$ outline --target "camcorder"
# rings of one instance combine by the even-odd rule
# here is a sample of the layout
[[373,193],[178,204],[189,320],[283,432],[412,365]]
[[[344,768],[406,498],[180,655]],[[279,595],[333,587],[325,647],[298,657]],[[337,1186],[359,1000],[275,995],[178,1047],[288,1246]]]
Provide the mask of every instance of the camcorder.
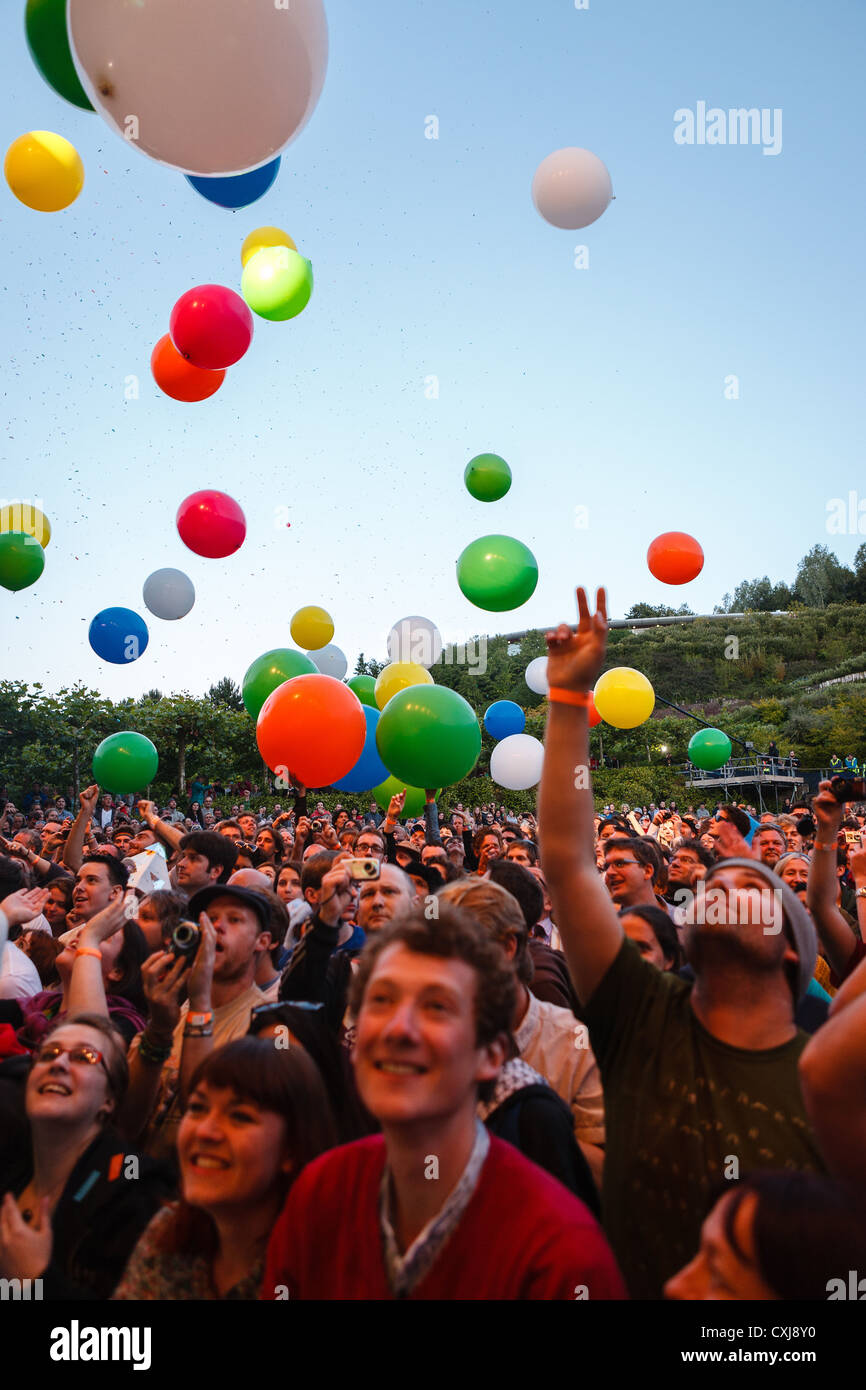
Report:
[[866,781],[860,778],[846,778],[839,775],[831,779],[831,790],[837,801],[843,803],[857,801],[866,801]]

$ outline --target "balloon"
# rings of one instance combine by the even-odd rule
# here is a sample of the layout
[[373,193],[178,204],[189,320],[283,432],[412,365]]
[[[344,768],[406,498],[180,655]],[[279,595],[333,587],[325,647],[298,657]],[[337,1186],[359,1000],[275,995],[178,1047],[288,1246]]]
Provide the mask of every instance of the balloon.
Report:
[[532,596],[538,581],[538,565],[530,550],[521,541],[502,535],[488,535],[471,542],[462,552],[457,561],[457,580],[462,593],[473,605],[488,611],[499,612],[514,609],[524,604]]
[[150,574],[145,581],[143,588],[143,600],[148,610],[160,619],[171,621],[181,619],[191,611],[195,601],[195,588],[186,574],[174,568],[163,568]]
[[324,648],[331,640],[334,634],[334,626],[333,619],[322,607],[311,605],[297,610],[290,622],[290,633],[293,640],[301,647],[314,651]]
[[382,811],[387,812],[392,797],[399,792],[406,792],[406,797],[402,813],[403,817],[410,818],[419,816],[424,813],[426,802],[426,794],[424,789],[410,786],[393,776],[389,776],[386,780],[372,790],[372,794],[377,804]]
[[184,293],[173,307],[170,318],[170,336],[180,355],[197,367],[205,369],[227,368],[239,360],[249,348],[253,334],[253,320],[249,309],[240,296],[226,286],[206,283]]
[[317,673],[300,675],[282,684],[268,696],[258,716],[256,735],[259,749],[268,767],[280,775],[291,773],[309,787],[327,786],[344,777],[355,767],[364,749],[367,727],[364,711],[356,695],[344,684],[330,676]]
[[348,687],[353,690],[363,705],[374,709],[378,709],[375,698],[375,678],[368,675],[355,675],[347,683]]
[[260,249],[248,262],[243,272],[241,286],[243,299],[259,316],[272,321],[285,321],[298,315],[306,306],[312,294],[313,276],[311,263],[296,250],[283,246]]
[[18,200],[30,208],[44,212],[57,212],[73,204],[84,186],[84,167],[76,148],[63,137],[52,132],[37,130],[18,137],[9,147],[6,153],[4,169],[6,180],[12,192]]
[[547,695],[549,688],[547,676],[547,656],[539,656],[531,661],[526,669],[524,678],[528,687],[536,694]]
[[441,657],[443,645],[441,636],[436,626],[428,619],[416,615],[403,618],[391,628],[387,640],[388,657],[390,662],[415,663],[426,668],[436,664]]
[[91,620],[88,636],[90,645],[94,652],[103,659],[114,664],[128,664],[140,657],[148,646],[149,634],[144,620],[134,611],[121,607],[113,607],[102,610]]
[[595,705],[594,695],[592,695],[589,710],[589,715],[588,722],[591,729],[601,722],[602,717],[598,712]]
[[655,702],[653,687],[645,675],[631,668],[619,667],[607,671],[598,680],[592,695],[597,712],[603,720],[615,728],[626,729],[637,727],[649,718],[653,710]]
[[0,534],[12,531],[19,532],[36,539],[44,549],[49,543],[52,535],[50,523],[41,510],[27,501],[8,504],[0,508]]
[[590,225],[602,215],[613,197],[610,176],[604,163],[588,150],[576,147],[567,147],[553,152],[539,164],[532,181],[532,196],[537,210],[547,222],[558,228],[577,229]]
[[505,738],[496,744],[490,758],[490,776],[495,783],[510,790],[526,790],[536,785],[541,777],[545,747],[538,739],[524,733],[516,733]]
[[654,577],[668,584],[677,585],[690,582],[701,572],[704,562],[704,552],[696,539],[682,532],[668,532],[657,537],[648,548],[647,564]]
[[497,455],[489,453],[476,456],[467,464],[464,474],[465,487],[476,500],[491,502],[501,499],[510,490],[512,479],[511,469],[506,461]]
[[293,250],[297,250],[296,244],[292,238],[281,229],[273,226],[263,226],[248,234],[243,243],[241,251],[242,267],[246,266],[248,262],[259,250],[279,246],[286,246]]
[[246,0],[140,0],[122,4],[115,0],[69,0],[68,23],[73,57],[85,91],[104,120],[143,154],[192,175],[239,175],[274,158],[304,128],[318,101],[324,81],[328,50],[327,25],[322,0],[273,0],[253,4]]
[[270,650],[251,663],[243,679],[242,692],[244,705],[253,719],[257,719],[261,709],[269,695],[282,684],[296,676],[317,673],[313,662],[301,652],[286,648]]
[[481,732],[474,710],[463,697],[449,687],[424,684],[411,686],[393,695],[380,717],[376,735],[377,746],[382,760],[391,773],[416,786],[428,787],[457,783],[475,767],[481,748]]
[[179,506],[176,518],[177,529],[184,544],[195,553],[206,558],[224,558],[236,552],[244,542],[246,531],[245,515],[238,503],[226,494],[215,490],[203,490],[188,496]]
[[507,700],[498,700],[489,706],[483,717],[484,726],[489,735],[497,741],[515,734],[523,732],[525,725],[525,714],[521,707],[514,702]]
[[400,691],[410,687],[422,684],[433,684],[433,678],[425,667],[416,662],[394,662],[384,667],[377,677],[375,684],[375,698],[380,711],[390,699]]
[[732,754],[732,742],[724,732],[715,728],[705,728],[695,732],[688,745],[688,757],[695,767],[707,771],[718,770],[728,762]]
[[348,662],[342,650],[333,644],[329,644],[321,648],[309,651],[308,655],[320,672],[341,682],[348,668]]
[[380,717],[379,710],[364,706],[363,711],[367,727],[366,737],[362,754],[352,769],[342,778],[332,784],[335,790],[348,793],[358,793],[368,791],[389,777],[388,770],[380,758],[376,743],[376,728]]
[[94,110],[79,80],[71,55],[66,18],[66,0],[27,0],[25,23],[27,42],[35,65],[45,80],[59,95],[80,108],[90,111]]
[[43,547],[32,536],[20,531],[5,531],[0,536],[0,585],[9,590],[15,592],[30,586],[38,580],[44,569],[45,559]]
[[156,776],[159,761],[157,750],[151,740],[138,732],[124,731],[109,736],[100,743],[94,754],[92,766],[94,781],[105,790],[118,794],[127,794],[139,791],[148,786]]
[[192,187],[208,201],[227,209],[237,209],[251,205],[269,191],[276,179],[281,162],[280,157],[247,173],[225,177],[205,177],[193,175],[186,176]]
[[225,378],[225,369],[207,370],[194,366],[177,351],[168,333],[158,341],[151,354],[151,371],[157,386],[167,395],[175,400],[189,403],[202,401],[212,396],[221,386]]

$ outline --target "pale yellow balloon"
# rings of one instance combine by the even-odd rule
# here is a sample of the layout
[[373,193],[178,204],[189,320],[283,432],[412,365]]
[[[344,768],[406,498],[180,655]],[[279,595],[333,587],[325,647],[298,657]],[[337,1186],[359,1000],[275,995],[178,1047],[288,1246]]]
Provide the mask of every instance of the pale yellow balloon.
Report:
[[376,680],[374,694],[379,710],[383,709],[389,700],[400,691],[409,687],[424,684],[434,684],[433,677],[425,667],[415,662],[393,662],[383,668]]
[[293,250],[297,250],[296,243],[286,232],[274,226],[264,226],[258,228],[249,234],[244,241],[241,251],[241,260],[244,267],[254,254],[260,250],[283,246]]
[[7,183],[18,200],[34,210],[53,212],[65,209],[79,196],[84,184],[84,167],[80,156],[74,146],[62,136],[50,131],[31,131],[15,140],[7,150],[4,168]]
[[321,607],[311,605],[299,609],[294,615],[290,624],[290,633],[294,641],[302,648],[308,651],[318,651],[330,643],[335,631],[333,619],[329,613]]
[[36,539],[44,549],[51,539],[51,526],[47,518],[40,509],[27,502],[16,502],[0,508],[0,535],[9,532],[23,533]]

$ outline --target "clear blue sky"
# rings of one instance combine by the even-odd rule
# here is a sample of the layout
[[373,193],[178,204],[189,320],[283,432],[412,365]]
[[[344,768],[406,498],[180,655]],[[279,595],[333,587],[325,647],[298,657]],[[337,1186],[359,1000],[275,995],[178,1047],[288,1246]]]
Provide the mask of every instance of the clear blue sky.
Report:
[[[239,680],[254,656],[289,642],[289,617],[303,603],[326,605],[352,666],[359,651],[383,657],[390,623],[417,611],[436,620],[447,641],[572,618],[574,583],[607,583],[614,616],[641,600],[710,609],[742,577],[791,578],[803,552],[826,541],[848,562],[862,538],[826,536],[827,499],[863,489],[863,239],[862,70],[866,15],[858,0],[737,0],[712,6],[688,0],[613,0],[477,3],[473,0],[329,0],[331,55],[321,103],[266,198],[244,212],[225,212],[48,89],[31,63],[23,35],[23,0],[10,0],[0,12],[0,117],[4,147],[29,128],[54,129],[74,141],[86,165],[86,188],[70,210],[49,216],[27,210],[1,185],[3,393],[1,496],[42,498],[55,530],[42,580],[17,596],[0,590],[5,677],[41,680],[52,689],[79,679],[115,698],[153,688],[200,692],[225,673]],[[182,291],[208,280],[239,286],[241,240],[260,223],[283,225],[315,266],[315,295],[300,319],[280,325],[257,320],[254,345],[211,402],[185,407],[160,395],[149,376],[149,355]],[[150,619],[151,643],[141,660],[121,669],[101,662],[86,644],[89,619],[109,604],[142,609],[141,584],[155,567],[182,567],[197,585],[197,607],[179,624]],[[584,232],[557,231],[539,218],[530,199],[531,176],[542,157],[565,144],[588,147],[608,164],[617,201]],[[467,541],[491,531],[517,535],[536,552],[541,578],[534,599],[513,614],[487,615],[469,605],[456,586],[455,559]],[[677,146],[673,112],[696,104],[783,109],[783,149],[775,158],[752,146]],[[226,562],[193,557],[176,536],[174,513],[185,494],[215,486],[239,498],[249,522],[246,545]],[[703,542],[707,565],[696,583],[673,591],[653,580],[644,566],[648,541],[664,529],[687,529]],[[470,456],[489,449],[510,461],[515,483],[504,501],[487,506],[468,497],[461,476]],[[575,245],[590,247],[590,269],[573,268]],[[739,376],[740,400],[724,399],[726,375]],[[439,117],[439,140],[425,139],[425,117]],[[589,529],[575,530],[576,506],[589,507]],[[425,398],[425,377],[439,377],[439,400]],[[125,381],[140,378],[140,399],[125,400]]]

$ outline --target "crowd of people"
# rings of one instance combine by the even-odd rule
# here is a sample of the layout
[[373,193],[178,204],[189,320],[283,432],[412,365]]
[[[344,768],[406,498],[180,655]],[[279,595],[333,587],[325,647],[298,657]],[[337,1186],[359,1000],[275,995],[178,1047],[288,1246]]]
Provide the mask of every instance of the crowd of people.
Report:
[[502,806],[444,809],[429,790],[423,817],[405,817],[403,793],[382,813],[350,804],[331,812],[298,787],[289,809],[263,813],[249,796],[218,807],[202,781],[195,811],[85,789],[76,808],[36,793],[20,810],[7,798],[0,822],[0,1279],[40,1281],[45,1299],[828,1299],[849,1270],[866,1270],[866,944],[866,809],[835,781],[779,816],[744,805],[595,808],[589,770],[588,697],[604,660],[606,623],[579,592],[581,623],[548,635],[549,712],[537,814],[513,816]]

